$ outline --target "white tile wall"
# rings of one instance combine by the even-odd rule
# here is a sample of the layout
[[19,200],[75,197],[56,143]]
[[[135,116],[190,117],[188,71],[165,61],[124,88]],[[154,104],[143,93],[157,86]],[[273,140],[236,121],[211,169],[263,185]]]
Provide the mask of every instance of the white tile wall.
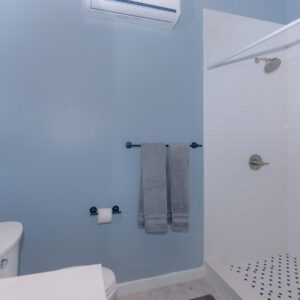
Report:
[[[253,58],[209,71],[204,70],[205,83],[204,94],[204,113],[205,199],[205,255],[207,259],[219,258],[233,261],[248,259],[259,256],[269,255],[270,251],[281,252],[285,246],[285,222],[284,218],[285,204],[286,155],[286,137],[287,97],[285,80],[287,73],[285,64],[275,73],[267,76],[263,71],[263,64],[256,65]],[[279,27],[280,25],[207,10],[204,19],[205,66],[265,35]],[[248,162],[250,155],[256,153],[261,154],[264,159],[271,165],[256,172],[249,169]],[[254,50],[261,53],[267,49],[279,47],[283,42],[283,38],[275,39]],[[271,53],[286,62],[286,51]]]
[[300,36],[300,27],[297,27],[288,34],[288,41],[295,45],[287,50],[287,56],[288,71],[287,78],[288,101],[287,140],[287,182],[286,205],[286,241],[288,250],[295,255],[300,255],[300,78],[300,46],[299,42]]

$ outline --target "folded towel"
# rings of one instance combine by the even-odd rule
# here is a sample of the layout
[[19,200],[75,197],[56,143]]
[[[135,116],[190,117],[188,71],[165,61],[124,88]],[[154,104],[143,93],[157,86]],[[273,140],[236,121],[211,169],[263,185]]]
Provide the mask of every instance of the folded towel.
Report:
[[169,210],[171,211],[172,225],[172,230],[176,232],[187,232],[189,227],[189,182],[188,178],[189,172],[189,146],[184,144],[171,144],[169,148],[168,155],[168,166],[169,188],[168,186],[169,194]]
[[141,173],[140,196],[139,207],[138,224],[140,228],[145,228],[146,233],[166,233],[168,229],[167,222],[167,194],[166,171],[166,149],[164,144],[142,144],[141,149]]

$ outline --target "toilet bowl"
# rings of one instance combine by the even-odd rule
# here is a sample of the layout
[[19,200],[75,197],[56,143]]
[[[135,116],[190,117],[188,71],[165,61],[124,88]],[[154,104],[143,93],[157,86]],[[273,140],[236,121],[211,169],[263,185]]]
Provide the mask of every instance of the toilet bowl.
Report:
[[18,275],[19,260],[19,250],[20,240],[22,236],[23,230],[22,224],[18,222],[0,222],[0,279],[9,277],[13,277]]
[[[117,284],[115,275],[113,271],[109,269],[102,266],[102,270],[103,276],[104,286],[107,300],[115,300],[116,298]],[[75,268],[73,267],[68,267],[71,268]]]
[[[22,236],[23,232],[23,227],[21,223],[17,222],[0,222],[0,279],[9,277],[13,277],[18,275],[19,258],[19,252],[20,240]],[[116,296],[117,285],[115,276],[112,270],[102,267],[103,276],[104,284],[107,300],[115,300]]]
[[116,296],[117,285],[115,276],[112,270],[104,267],[102,268],[103,274],[104,284],[107,300],[115,300]]

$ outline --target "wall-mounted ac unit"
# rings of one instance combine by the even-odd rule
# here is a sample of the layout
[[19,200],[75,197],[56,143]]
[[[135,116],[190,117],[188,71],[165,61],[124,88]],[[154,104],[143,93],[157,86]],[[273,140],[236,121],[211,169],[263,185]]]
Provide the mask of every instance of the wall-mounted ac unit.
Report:
[[133,23],[137,23],[168,29],[173,29],[179,20],[181,12],[180,7],[180,0],[137,0],[133,1],[129,0],[84,0],[85,11],[91,16],[113,20],[121,20]]

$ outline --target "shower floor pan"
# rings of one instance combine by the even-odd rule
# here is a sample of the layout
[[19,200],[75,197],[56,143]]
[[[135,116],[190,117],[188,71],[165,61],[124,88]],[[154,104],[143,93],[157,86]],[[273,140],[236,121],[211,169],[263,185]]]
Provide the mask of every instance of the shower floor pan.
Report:
[[226,263],[221,261],[206,261],[206,277],[220,294],[227,300],[276,300],[280,299],[285,300],[293,299],[300,300],[300,278],[299,273],[300,259],[287,253],[279,254],[261,258],[243,263],[237,264]]

